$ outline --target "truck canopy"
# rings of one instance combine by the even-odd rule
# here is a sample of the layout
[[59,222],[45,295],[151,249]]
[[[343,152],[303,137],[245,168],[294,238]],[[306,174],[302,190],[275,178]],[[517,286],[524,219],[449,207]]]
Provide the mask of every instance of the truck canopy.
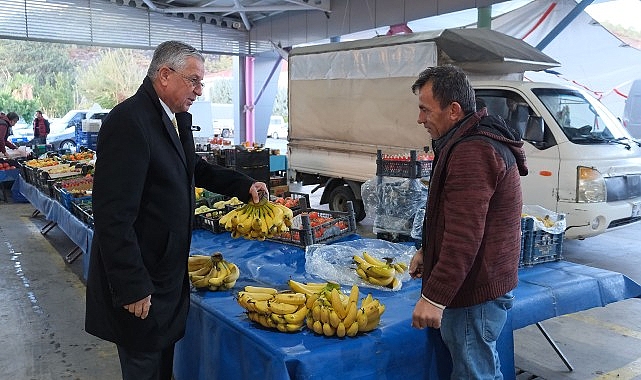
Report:
[[[411,86],[421,71],[430,66],[451,63],[463,68],[473,79],[510,79],[521,80],[524,71],[545,69],[559,65],[556,61],[520,40],[489,29],[445,29],[441,30],[295,48],[289,53],[289,141],[291,166],[306,172],[323,173],[327,171],[327,163],[317,157],[321,150],[347,153],[346,160],[366,160],[373,170],[377,148],[388,154],[405,153],[410,149],[420,150],[430,144],[430,137],[426,130],[416,122],[418,114],[417,99],[411,90]],[[375,172],[371,169],[370,173],[334,173],[337,177],[357,179]]]

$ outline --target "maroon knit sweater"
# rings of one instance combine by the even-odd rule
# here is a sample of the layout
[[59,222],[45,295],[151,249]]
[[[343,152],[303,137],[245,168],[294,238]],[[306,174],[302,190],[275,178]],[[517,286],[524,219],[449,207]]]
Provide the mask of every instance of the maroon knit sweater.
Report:
[[466,118],[435,143],[437,147],[434,168],[431,178],[426,216],[423,228],[423,261],[422,294],[431,300],[449,307],[462,307],[475,305],[499,297],[516,287],[518,280],[518,264],[520,253],[520,224],[522,200],[519,176],[527,174],[522,142],[516,133],[508,129],[502,119],[486,115],[483,110]]

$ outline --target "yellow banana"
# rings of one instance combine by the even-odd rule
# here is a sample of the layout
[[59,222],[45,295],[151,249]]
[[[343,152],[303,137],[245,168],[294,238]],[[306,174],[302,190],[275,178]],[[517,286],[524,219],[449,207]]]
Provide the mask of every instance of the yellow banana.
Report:
[[363,307],[362,308],[368,319],[368,324],[371,319],[376,318],[380,316],[379,311],[379,304],[378,300],[374,300],[374,301]]
[[[211,270],[212,266],[211,264],[203,266],[199,269],[192,271],[189,272],[189,277],[191,278],[194,276],[203,276],[207,274]],[[208,261],[211,263],[211,260]]]
[[225,278],[229,273],[229,271],[227,267],[219,262],[215,266],[218,271],[215,276],[213,274],[209,279],[209,285],[213,286],[218,287],[222,285]]
[[371,284],[380,286],[385,287],[390,287],[391,289],[391,285],[396,278],[393,276],[386,278],[381,278],[370,276],[368,276],[366,281],[370,282]]
[[224,278],[223,282],[227,284],[234,282],[239,278],[240,272],[238,267],[236,264],[227,262],[226,265],[228,266],[229,274]]
[[286,327],[287,332],[299,332],[303,325],[303,323],[291,324],[293,323],[288,323],[285,325]]
[[312,294],[306,295],[306,307],[311,310],[313,307],[314,303],[318,298],[320,296],[318,293],[314,293]]
[[379,325],[380,321],[380,317],[376,317],[372,319],[368,319],[368,322],[366,326],[360,331],[368,332],[366,331],[371,331],[377,327]]
[[336,333],[337,337],[342,338],[346,335],[346,329],[344,324],[342,323],[344,322],[340,322],[336,328]]
[[323,324],[321,321],[317,320],[315,320],[313,324],[313,330],[316,334],[323,335]]
[[203,255],[192,255],[194,256],[189,256],[188,261],[188,271],[191,272],[199,269],[207,265],[211,265],[211,256]]
[[299,293],[303,293],[308,295],[313,294],[319,294],[327,285],[327,283],[306,283],[306,284],[290,279],[289,278],[288,283],[289,288],[295,292]]
[[244,291],[251,293],[265,293],[269,294],[274,295],[279,292],[278,291],[278,290],[274,288],[269,287],[251,286],[249,285],[244,287]]
[[359,326],[358,322],[354,322],[351,326],[347,328],[346,335],[350,337],[356,336],[359,330]]
[[269,315],[271,312],[270,305],[269,301],[265,300],[260,300],[262,301],[254,301],[254,307],[257,312],[263,314]]
[[337,330],[333,327],[327,322],[328,323],[323,323],[323,334],[326,336],[330,337],[334,335],[336,331]]
[[308,308],[304,305],[302,305],[298,310],[293,313],[283,315],[283,317],[286,321],[287,323],[294,324],[299,324],[303,322],[308,313]]
[[361,307],[357,312],[357,321],[355,322],[359,327],[359,331],[363,331],[362,329],[366,327],[368,322],[368,318],[366,314],[365,315],[365,310]]
[[359,266],[357,266],[356,271],[357,275],[363,279],[363,280],[367,281],[368,279],[368,277],[364,270]]
[[347,329],[356,321],[358,308],[356,303],[354,302],[349,304],[347,314],[343,321],[343,322]]
[[286,324],[287,322],[287,320],[285,318],[285,316],[279,314],[271,313],[270,316],[275,323],[280,324]]
[[242,291],[241,290],[238,294],[239,298],[242,297],[246,297],[251,300],[258,301],[267,301],[273,299],[273,294],[256,292]]
[[299,306],[306,303],[306,295],[303,293],[277,293],[274,297],[274,301],[277,302],[286,303]]
[[285,303],[270,301],[268,301],[269,310],[273,313],[280,314],[282,315],[294,313],[299,308],[295,305],[293,305]]
[[359,299],[359,289],[357,285],[355,283],[351,288],[349,297],[348,298],[348,306],[352,303],[357,304]]
[[374,300],[374,299],[371,293],[370,293],[362,300],[361,307],[365,307],[366,306]]
[[340,322],[341,323],[342,322],[341,318],[338,315],[334,309],[333,309],[329,311],[329,323],[332,327],[337,328]]
[[321,322],[325,323],[329,323],[329,309],[330,308],[321,306],[320,311],[320,318]]
[[331,305],[334,310],[338,316],[339,319],[344,319],[347,313],[342,303],[342,301],[340,297],[340,293],[336,288],[332,289],[330,294],[331,298],[330,301],[331,301]]
[[387,278],[395,276],[396,272],[393,266],[376,266],[372,265],[365,269],[365,273],[370,277],[383,278]]
[[382,261],[372,256],[368,253],[364,251],[362,254],[363,258],[369,263],[375,266],[386,266],[388,265],[387,261]]

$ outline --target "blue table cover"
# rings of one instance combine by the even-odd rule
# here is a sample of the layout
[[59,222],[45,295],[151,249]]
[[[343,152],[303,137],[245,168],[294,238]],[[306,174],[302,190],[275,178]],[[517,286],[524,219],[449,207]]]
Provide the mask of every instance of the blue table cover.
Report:
[[[420,280],[405,282],[401,291],[391,292],[362,287],[361,296],[371,293],[387,306],[379,328],[369,333],[350,338],[321,337],[305,329],[298,333],[282,333],[262,328],[247,319],[243,310],[234,299],[234,291],[219,292],[193,291],[185,337],[177,344],[175,358],[175,376],[177,380],[198,379],[272,379],[277,380],[300,379],[448,379],[451,368],[451,360],[437,330],[417,330],[410,327],[411,313],[420,293]],[[520,270],[519,286],[515,290],[515,305],[510,313],[508,323],[498,343],[505,379],[514,379],[513,330],[556,316],[576,312],[641,295],[641,286],[619,273],[562,261],[542,264]],[[299,281],[323,281],[305,272],[304,251],[299,248],[272,242],[262,242],[234,239],[227,233],[217,235],[203,230],[194,230],[192,245],[192,254],[210,254],[218,250],[229,260],[240,265],[241,275],[235,290],[249,284],[271,286],[286,290],[289,277]]]
[[47,196],[34,186],[25,182],[23,178],[19,176],[19,188],[22,195],[39,211],[44,215],[47,220],[56,222],[59,228],[81,249],[84,254],[82,257],[83,263],[83,275],[86,280],[89,266],[89,253],[93,237],[93,230],[83,222],[77,218],[58,201]]

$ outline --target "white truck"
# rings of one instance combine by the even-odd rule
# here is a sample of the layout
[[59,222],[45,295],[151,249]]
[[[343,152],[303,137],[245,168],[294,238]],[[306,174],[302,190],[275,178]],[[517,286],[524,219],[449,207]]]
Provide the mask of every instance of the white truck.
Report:
[[632,138],[613,115],[595,99],[575,88],[545,83],[524,82],[524,73],[558,66],[557,62],[524,42],[489,29],[447,29],[436,31],[296,48],[289,53],[289,180],[322,186],[321,204],[328,203],[331,210],[344,210],[346,201],[353,201],[359,222],[366,216],[360,192],[362,183],[376,176],[376,153],[379,148],[386,154],[407,154],[409,150],[421,150],[430,144],[429,134],[416,121],[418,114],[417,99],[410,89],[419,72],[427,67],[448,63],[460,66],[468,73],[478,97],[486,103],[489,113],[501,115],[523,133],[530,174],[522,179],[523,203],[537,205],[567,216],[566,238],[583,239],[616,228],[641,221],[641,143]]

